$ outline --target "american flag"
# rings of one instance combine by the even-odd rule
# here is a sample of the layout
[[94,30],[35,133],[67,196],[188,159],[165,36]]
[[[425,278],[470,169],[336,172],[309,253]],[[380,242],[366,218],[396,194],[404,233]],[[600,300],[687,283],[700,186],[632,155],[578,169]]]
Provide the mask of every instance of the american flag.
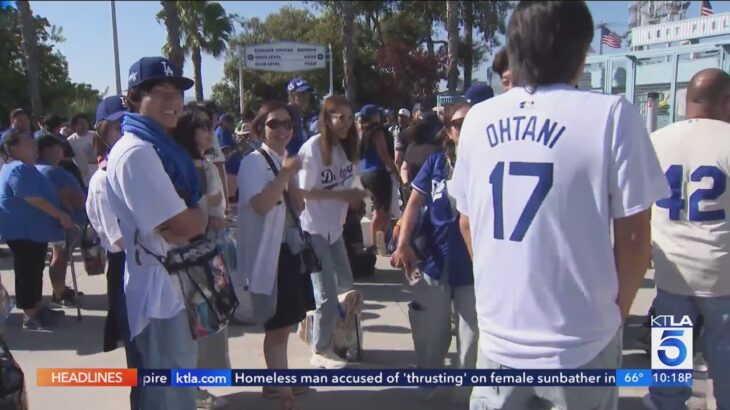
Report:
[[616,33],[603,26],[601,29],[601,40],[600,38],[601,43],[606,45],[612,48],[620,48],[622,43],[621,37]]
[[701,3],[701,8],[700,12],[701,16],[708,16],[713,15],[713,10],[711,4],[709,0],[703,0]]

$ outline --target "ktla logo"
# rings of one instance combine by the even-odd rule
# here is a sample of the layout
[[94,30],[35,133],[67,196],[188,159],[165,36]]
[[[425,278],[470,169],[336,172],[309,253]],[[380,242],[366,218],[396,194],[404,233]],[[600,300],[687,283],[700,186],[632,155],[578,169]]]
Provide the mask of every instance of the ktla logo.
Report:
[[689,316],[682,316],[680,321],[675,321],[675,316],[669,315],[651,316],[651,369],[693,370],[693,325]]

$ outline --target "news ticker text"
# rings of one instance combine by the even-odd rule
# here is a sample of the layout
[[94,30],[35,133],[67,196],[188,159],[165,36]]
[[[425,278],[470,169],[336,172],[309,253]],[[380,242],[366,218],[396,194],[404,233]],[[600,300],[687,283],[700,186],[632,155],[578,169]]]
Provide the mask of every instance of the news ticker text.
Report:
[[300,369],[155,369],[89,368],[85,369],[73,368],[38,368],[36,375],[37,385],[63,387],[83,386],[92,387],[128,387],[132,386],[151,387],[280,386],[360,387],[383,386],[415,387],[420,386],[624,386],[639,387],[644,386],[667,387],[692,386],[692,370],[608,369],[562,369],[558,370],[476,369],[357,369],[335,370]]

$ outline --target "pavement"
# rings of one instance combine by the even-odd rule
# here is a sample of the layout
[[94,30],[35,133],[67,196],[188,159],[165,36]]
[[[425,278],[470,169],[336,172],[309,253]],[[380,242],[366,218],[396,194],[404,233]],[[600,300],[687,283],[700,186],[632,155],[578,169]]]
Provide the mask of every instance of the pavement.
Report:
[[[105,368],[126,367],[124,352],[120,349],[107,353],[102,352],[103,325],[106,313],[106,276],[87,276],[77,254],[76,261],[79,289],[86,293],[82,298],[82,320],[77,322],[75,309],[65,309],[66,315],[54,333],[27,332],[22,330],[22,311],[14,309],[3,331],[5,339],[26,375],[30,409],[116,410],[128,409],[128,388],[60,387],[37,387],[35,369],[39,367],[50,368]],[[357,281],[356,288],[364,293],[365,307],[362,316],[365,351],[363,361],[352,366],[358,368],[407,368],[413,366],[415,359],[407,312],[410,295],[402,272],[391,269],[386,258],[379,258],[377,275]],[[414,388],[319,388],[300,397],[301,409],[354,410],[399,410],[416,407],[423,410],[468,409],[468,392],[465,388],[443,389],[432,399],[424,400]],[[655,293],[651,270],[647,276],[633,306],[625,328],[623,359],[625,368],[650,368],[650,360],[634,343],[643,316],[647,312]],[[262,328],[231,326],[229,330],[229,348],[232,368],[264,368]],[[271,410],[280,408],[278,400],[266,400],[261,397],[260,388],[221,387],[209,389],[211,393],[228,399],[227,409],[252,409]],[[309,368],[310,350],[293,332],[289,344],[289,362],[291,368]],[[621,388],[619,408],[628,410],[643,409],[641,399],[647,388]],[[14,294],[12,260],[0,257],[0,277],[10,293]],[[44,286],[44,301],[50,302],[51,287],[46,275]],[[455,360],[456,342],[454,338],[448,360]],[[709,400],[708,410],[714,409],[714,400]],[[70,269],[66,282],[71,283]],[[712,397],[711,388],[706,395]]]

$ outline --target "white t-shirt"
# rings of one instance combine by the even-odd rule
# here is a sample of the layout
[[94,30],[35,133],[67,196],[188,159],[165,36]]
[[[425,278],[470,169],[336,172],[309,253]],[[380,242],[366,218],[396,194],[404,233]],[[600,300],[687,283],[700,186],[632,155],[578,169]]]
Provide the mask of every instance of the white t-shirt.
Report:
[[212,195],[218,193],[220,193],[222,200],[218,205],[207,207],[208,215],[212,217],[223,218],[225,217],[226,203],[223,191],[223,183],[217,168],[212,162],[205,160],[204,165],[206,180],[206,184],[208,188],[206,195]]
[[114,243],[123,238],[116,215],[112,211],[108,196],[108,187],[105,170],[100,168],[93,175],[90,179],[86,203],[86,209],[88,218],[91,225],[98,234],[102,247],[109,252],[114,253],[119,253],[122,249]]
[[726,191],[728,175],[730,175],[730,123],[708,119],[693,119],[675,123],[653,133],[651,138],[663,170],[673,192],[673,196],[654,204],[652,211],[652,238],[654,243],[653,256],[657,288],[676,294],[703,297],[730,296],[730,224],[727,219],[730,215],[730,195]]
[[567,85],[539,86],[533,95],[520,87],[474,106],[468,113],[462,128],[453,178],[448,187],[450,194],[456,198],[458,211],[469,217],[474,255],[475,292],[480,333],[479,348],[489,358],[505,366],[516,368],[576,368],[592,360],[613,338],[621,323],[620,312],[616,303],[618,283],[609,227],[612,219],[627,217],[648,209],[655,200],[667,196],[668,189],[638,109],[620,97],[577,90]]
[[[274,180],[275,176],[264,156],[259,151],[254,151],[242,159],[237,178],[239,193],[237,229],[237,243],[239,267],[238,277],[244,284],[248,280],[249,290],[253,293],[264,294],[268,295],[272,294],[278,271],[278,262],[286,216],[286,209],[283,196],[279,202],[263,216],[255,212],[250,202],[253,197],[263,191],[266,186]],[[279,167],[283,162],[283,158],[272,150],[264,143],[262,147],[270,155],[275,164]]]
[[135,233],[139,230],[139,243],[151,252],[163,257],[173,247],[162,238],[156,228],[164,222],[186,210],[186,205],[177,193],[153,146],[130,133],[125,133],[112,149],[108,159],[107,176],[111,209],[119,219],[126,250],[127,260],[125,267],[125,290],[131,337],[135,337],[147,326],[150,318],[163,319],[172,318],[185,308],[178,288],[172,282],[172,278],[158,260],[148,254],[135,244]]
[[72,147],[76,156],[74,161],[80,170],[85,183],[88,184],[97,167],[96,154],[94,144],[94,138],[97,134],[93,131],[88,131],[86,134],[82,135],[75,133],[68,138],[68,142]]
[[[298,174],[298,183],[300,188],[306,190],[320,189],[325,190],[342,190],[352,188],[355,178],[355,168],[353,164],[348,158],[343,148],[339,145],[332,147],[330,166],[325,166],[320,140],[322,135],[318,134],[306,141],[300,149],[299,155],[302,159],[302,168]],[[328,239],[331,244],[339,239],[342,234],[348,207],[347,202],[331,199],[324,200],[305,200],[305,208],[301,215],[302,229],[312,234],[318,234]]]

